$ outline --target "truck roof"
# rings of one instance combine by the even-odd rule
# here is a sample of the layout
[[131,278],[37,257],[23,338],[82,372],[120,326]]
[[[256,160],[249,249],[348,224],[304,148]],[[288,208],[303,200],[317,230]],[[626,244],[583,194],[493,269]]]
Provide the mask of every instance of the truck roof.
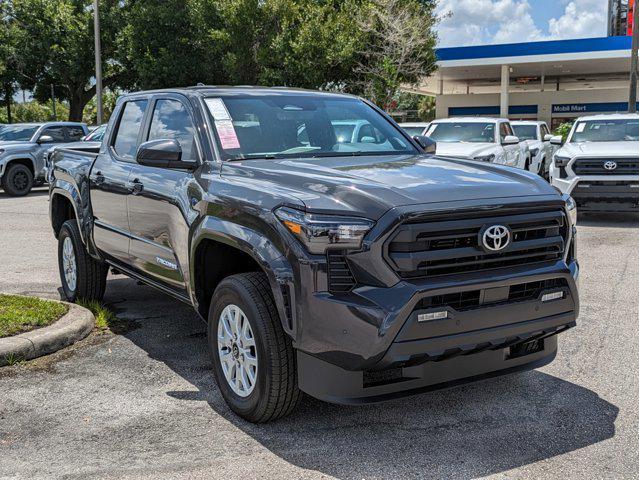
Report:
[[21,125],[34,127],[49,126],[73,126],[84,125],[84,122],[56,121],[49,122],[33,122],[13,123],[9,125]]
[[518,121],[510,121],[511,125],[539,125],[546,124],[546,122],[544,121],[523,120],[522,120]]
[[489,117],[453,117],[451,118],[447,118],[437,119],[432,122],[435,123],[453,123],[474,122],[472,123],[481,122],[488,123],[495,122],[493,123],[502,122],[508,122],[509,120],[505,118]]
[[185,95],[212,96],[236,95],[243,92],[267,95],[275,93],[285,94],[287,93],[301,95],[311,95],[315,96],[319,95],[329,97],[342,97],[357,98],[356,96],[348,94],[333,92],[323,92],[315,90],[287,87],[241,86],[209,85],[197,85],[199,86],[182,87],[140,91],[122,95],[123,97],[159,93],[177,93]]
[[622,120],[629,119],[639,120],[639,113],[625,113],[621,114],[617,113],[615,114],[604,114],[585,116],[575,119],[581,121],[600,120]]

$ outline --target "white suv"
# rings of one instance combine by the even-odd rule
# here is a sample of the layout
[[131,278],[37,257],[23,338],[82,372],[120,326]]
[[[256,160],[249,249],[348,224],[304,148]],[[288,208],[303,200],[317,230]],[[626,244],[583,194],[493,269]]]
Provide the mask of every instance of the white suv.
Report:
[[[571,195],[575,200],[582,211],[639,211],[639,114],[616,114],[581,117],[574,124],[565,143],[555,154],[550,170],[551,183],[563,192]],[[552,143],[561,145],[561,137],[553,137]]]
[[508,120],[499,118],[469,117],[434,120],[424,134],[437,142],[436,154],[440,156],[468,158],[474,160],[506,165],[523,169],[530,154],[527,145],[516,137]]
[[513,121],[511,125],[515,133],[520,140],[526,142],[530,151],[530,161],[528,167],[530,171],[537,173],[545,178],[548,178],[548,173],[553,154],[556,149],[556,147],[550,143],[552,136],[545,121]]

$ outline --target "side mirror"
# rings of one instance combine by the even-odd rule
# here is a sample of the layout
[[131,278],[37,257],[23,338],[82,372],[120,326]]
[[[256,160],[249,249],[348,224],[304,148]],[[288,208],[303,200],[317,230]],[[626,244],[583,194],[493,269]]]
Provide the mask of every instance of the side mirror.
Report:
[[48,135],[42,135],[38,138],[37,142],[38,144],[42,144],[53,143],[54,141],[53,137],[52,137]]
[[436,146],[437,146],[436,142],[427,136],[421,135],[417,135],[413,137],[413,138],[424,151],[425,153],[432,154],[436,154]]
[[509,135],[505,136],[501,143],[503,144],[501,145],[512,145],[520,143],[520,141],[518,137],[512,135]]
[[563,137],[561,136],[553,136],[550,138],[550,142],[552,145],[556,145],[560,146],[563,145]]
[[549,134],[545,134],[547,135],[544,135],[543,141],[551,141],[553,137],[553,135]]
[[144,142],[138,148],[136,156],[137,163],[141,165],[159,168],[182,169],[191,169],[197,165],[193,162],[182,162],[182,150],[179,142],[173,139],[161,139]]

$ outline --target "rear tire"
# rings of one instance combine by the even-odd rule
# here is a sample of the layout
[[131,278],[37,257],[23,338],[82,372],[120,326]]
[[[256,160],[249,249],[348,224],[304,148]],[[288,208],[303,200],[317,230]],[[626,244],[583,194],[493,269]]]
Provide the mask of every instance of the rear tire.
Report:
[[27,166],[19,163],[10,163],[5,173],[2,178],[2,187],[8,195],[18,197],[27,195],[33,187],[34,181],[33,174]]
[[229,406],[237,415],[251,422],[259,423],[271,421],[289,415],[299,402],[300,392],[298,388],[296,358],[291,339],[284,331],[272,297],[268,279],[263,273],[252,272],[229,276],[220,283],[213,294],[208,319],[208,339],[213,361],[213,370],[222,395]]
[[107,265],[91,257],[86,250],[81,238],[79,229],[76,219],[64,221],[58,236],[58,255],[60,275],[64,297],[67,301],[74,302],[78,300],[101,301],[104,295],[108,270]]

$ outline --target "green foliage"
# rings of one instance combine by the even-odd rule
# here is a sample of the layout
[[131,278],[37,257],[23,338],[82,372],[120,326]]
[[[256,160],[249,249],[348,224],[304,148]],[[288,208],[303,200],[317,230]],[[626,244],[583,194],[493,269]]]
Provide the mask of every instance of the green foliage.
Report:
[[[27,122],[42,122],[54,120],[52,101],[48,100],[44,104],[37,101],[32,101],[24,103],[12,104],[12,121],[16,123]],[[56,102],[56,116],[58,120],[67,120],[69,113],[69,108],[67,103],[61,102]],[[7,118],[6,108],[0,111],[0,123],[7,123]]]
[[63,316],[68,310],[67,306],[61,303],[29,297],[0,294],[0,338],[14,335],[48,325]]
[[395,96],[389,107],[389,111],[392,116],[403,122],[410,121],[432,121],[435,117],[435,97],[412,93],[411,92],[399,91]]
[[568,135],[572,127],[574,122],[566,122],[561,124],[555,129],[554,134],[555,135],[561,135],[564,142],[565,141],[566,141]]
[[113,333],[120,334],[130,330],[136,327],[136,324],[120,318],[107,306],[98,301],[93,300],[91,301],[79,301],[78,304],[92,312],[95,318],[95,328],[99,331],[103,333],[110,331]]
[[[103,92],[103,122],[106,122],[109,118],[115,107],[117,99],[120,94],[118,91],[107,90]],[[84,109],[82,121],[88,125],[97,125],[97,98],[94,96],[87,104]]]

